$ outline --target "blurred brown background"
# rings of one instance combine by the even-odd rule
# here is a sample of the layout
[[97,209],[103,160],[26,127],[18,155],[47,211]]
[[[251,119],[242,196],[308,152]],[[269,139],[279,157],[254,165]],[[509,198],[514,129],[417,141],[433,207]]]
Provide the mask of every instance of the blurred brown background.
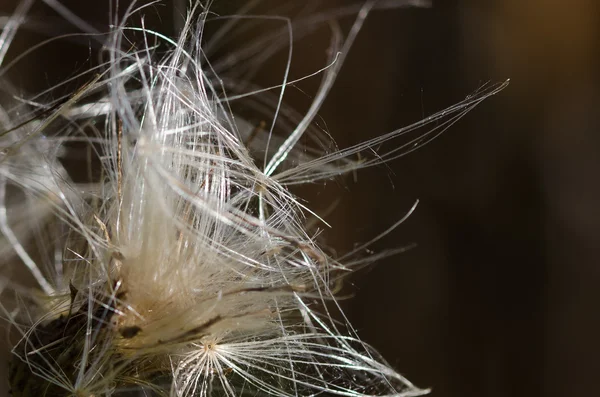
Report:
[[[482,104],[430,145],[391,164],[360,172],[356,184],[350,181],[332,183],[343,201],[328,218],[334,228],[327,239],[340,253],[351,249],[354,243],[370,239],[402,217],[417,198],[421,205],[408,221],[373,247],[374,251],[416,243],[417,247],[357,275],[352,286],[355,297],[346,303],[347,313],[362,337],[379,349],[388,361],[419,386],[432,387],[434,397],[600,396],[600,321],[597,306],[600,301],[600,183],[600,17],[595,0],[554,1],[478,0],[434,1],[431,9],[388,10],[371,13],[320,115],[341,147],[390,131],[457,102],[487,82],[512,81],[506,90]],[[106,21],[108,0],[63,0],[64,4],[99,27]],[[20,83],[47,86],[65,67],[49,53],[45,74],[20,69]],[[171,26],[171,2],[157,9],[165,25]],[[215,4],[231,13],[243,1],[223,1]],[[14,0],[1,0],[1,12],[11,12]],[[351,2],[327,0],[321,6],[335,6]],[[82,46],[79,56],[85,61],[89,48]],[[35,12],[53,14],[40,5]],[[279,7],[284,1],[264,0]],[[346,29],[352,20],[341,20]],[[296,55],[295,62],[309,62]],[[303,50],[310,54],[311,43]]]

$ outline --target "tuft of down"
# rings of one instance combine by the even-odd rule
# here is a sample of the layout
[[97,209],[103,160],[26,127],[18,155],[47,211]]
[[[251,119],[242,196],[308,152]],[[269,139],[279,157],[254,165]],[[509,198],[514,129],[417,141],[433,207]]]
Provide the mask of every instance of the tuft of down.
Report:
[[[262,36],[224,60],[213,63],[203,37],[206,20],[215,17],[200,3],[193,4],[179,37],[172,39],[133,21],[145,8],[129,8],[121,21],[115,19],[110,34],[94,36],[104,43],[101,64],[71,79],[87,78],[88,83],[66,96],[43,103],[49,92],[3,102],[0,113],[2,125],[0,164],[0,228],[4,236],[0,249],[24,264],[38,284],[40,293],[10,285],[8,276],[2,278],[3,310],[20,336],[14,344],[9,383],[14,397],[139,395],[135,391],[178,397],[220,395],[261,395],[417,396],[428,392],[412,385],[357,336],[337,304],[335,293],[342,278],[365,259],[342,264],[317,245],[316,235],[307,228],[307,218],[317,216],[289,190],[291,186],[313,183],[397,158],[430,141],[487,97],[501,90],[505,84],[488,86],[463,101],[420,122],[345,149],[323,150],[324,135],[312,122],[329,91],[358,31],[375,2],[368,2],[358,10],[353,27],[345,38],[333,28],[331,58],[320,72],[321,84],[308,111],[300,115],[284,105],[295,30],[338,15],[341,11],[292,22],[285,18],[236,15],[214,37],[225,37],[246,21],[273,19],[280,21],[284,30]],[[283,48],[289,53],[284,78],[280,86],[255,90],[243,76],[264,63],[264,56]],[[75,148],[86,155],[82,172],[90,175],[85,183],[79,182],[60,160]],[[241,101],[267,122],[257,126],[232,109]],[[370,156],[365,154],[391,140],[391,148]],[[13,15],[13,31],[26,12],[22,9]]]

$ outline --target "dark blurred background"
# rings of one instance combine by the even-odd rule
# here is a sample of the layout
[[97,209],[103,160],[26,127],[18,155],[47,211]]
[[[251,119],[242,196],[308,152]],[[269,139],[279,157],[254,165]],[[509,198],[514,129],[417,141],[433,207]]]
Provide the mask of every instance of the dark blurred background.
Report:
[[[414,249],[381,262],[353,277],[353,299],[346,302],[347,314],[363,339],[377,347],[389,362],[420,387],[432,387],[434,397],[600,396],[600,319],[597,308],[600,298],[600,183],[600,17],[595,0],[552,1],[544,0],[433,1],[432,8],[376,11],[370,15],[320,115],[340,147],[393,130],[456,103],[486,83],[511,79],[510,86],[478,107],[431,144],[392,163],[358,173],[358,181],[335,182],[333,186],[342,201],[327,219],[335,228],[325,236],[340,254],[377,235],[403,216],[417,198],[421,204],[408,221],[371,248],[376,251],[417,243]],[[32,69],[46,68],[44,74],[20,69],[20,83],[47,87],[67,62],[48,54]],[[64,4],[86,20],[106,21],[108,1],[62,0]],[[320,60],[329,38],[318,33],[310,37]],[[165,26],[172,26],[171,3],[156,8]],[[243,1],[215,1],[215,9],[231,13]],[[14,9],[14,0],[0,1],[3,14]],[[82,45],[80,68],[89,58],[90,49]],[[328,7],[352,3],[340,0],[322,1]],[[281,6],[284,1],[264,0],[266,5]],[[296,55],[294,63],[312,62]],[[313,47],[310,40],[304,50],[308,55]],[[313,61],[307,71],[323,65]],[[340,21],[346,29],[352,19]]]

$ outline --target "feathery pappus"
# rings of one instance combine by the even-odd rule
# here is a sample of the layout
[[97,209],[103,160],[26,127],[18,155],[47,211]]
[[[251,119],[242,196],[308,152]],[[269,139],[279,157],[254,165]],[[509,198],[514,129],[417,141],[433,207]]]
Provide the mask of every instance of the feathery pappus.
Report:
[[[459,103],[421,121],[347,148],[337,149],[326,132],[313,123],[368,13],[379,8],[425,5],[424,1],[369,1],[360,5],[291,18],[253,13],[254,0],[233,16],[216,15],[205,2],[191,2],[177,38],[147,27],[143,15],[161,2],[132,2],[127,7],[115,1],[110,30],[102,33],[55,0],[42,1],[83,32],[52,38],[47,42],[82,37],[100,44],[98,65],[77,71],[64,82],[45,91],[27,95],[4,80],[0,95],[0,249],[4,259],[0,280],[2,315],[10,322],[13,341],[8,383],[13,397],[29,397],[161,395],[177,397],[258,395],[281,396],[335,395],[342,396],[416,396],[428,393],[409,382],[358,336],[344,316],[335,296],[341,281],[349,272],[382,256],[355,257],[367,244],[339,258],[319,245],[317,233],[306,225],[310,217],[326,224],[310,205],[295,195],[293,186],[317,183],[403,156],[435,138],[480,102],[502,89],[507,84],[488,85]],[[293,81],[289,75],[294,42],[317,26],[329,23],[332,37],[326,64],[314,73]],[[9,62],[3,62],[16,33],[25,27],[27,13],[37,0],[23,0],[5,22],[0,39],[0,79],[37,50],[32,47]],[[274,87],[256,87],[251,78],[270,56],[282,51],[287,55],[282,82]],[[284,103],[285,91],[299,80],[311,78],[321,81],[308,109],[299,113]],[[265,20],[278,21],[282,29],[262,33],[226,55],[216,55],[220,42],[238,36]],[[353,17],[352,27],[344,36],[335,19]],[[19,268],[26,269],[34,285],[14,280]],[[66,167],[64,158],[76,153],[79,166]],[[220,28],[206,36],[206,25],[220,20]]]

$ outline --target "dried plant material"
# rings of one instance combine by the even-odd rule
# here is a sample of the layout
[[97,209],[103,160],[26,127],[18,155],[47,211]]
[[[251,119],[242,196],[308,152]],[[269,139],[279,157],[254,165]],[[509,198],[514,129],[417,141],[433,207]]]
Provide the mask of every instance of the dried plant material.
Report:
[[[318,394],[348,396],[413,396],[426,394],[389,366],[373,349],[360,340],[341,312],[335,294],[341,280],[351,271],[391,252],[343,263],[323,250],[306,224],[309,217],[319,217],[290,191],[290,186],[314,183],[395,159],[432,140],[480,102],[506,85],[490,85],[455,105],[420,122],[348,148],[337,149],[313,122],[371,8],[389,6],[392,2],[367,2],[361,8],[337,10],[292,21],[282,17],[249,15],[237,14],[207,41],[203,36],[206,20],[219,18],[201,3],[193,3],[179,37],[175,39],[145,27],[143,16],[146,6],[131,6],[108,34],[93,32],[91,26],[54,1],[48,1],[63,17],[104,43],[101,64],[74,77],[71,81],[86,79],[88,83],[66,96],[45,103],[47,91],[25,98],[14,92],[0,111],[2,150],[0,161],[0,228],[4,236],[0,250],[24,264],[38,284],[37,293],[11,282],[8,273],[2,272],[3,311],[19,335],[11,362],[10,384],[13,397],[56,396],[166,395],[170,396],[245,395],[297,396]],[[355,22],[346,36],[333,24],[330,60],[310,78],[322,78],[309,109],[300,115],[284,104],[284,94],[293,82],[289,77],[296,31],[305,32],[312,26],[344,14],[355,14]],[[211,60],[211,49],[219,46],[218,41],[266,18],[281,21],[282,31],[265,33],[229,56]],[[279,48],[288,52],[283,81],[276,87],[254,88],[248,76]],[[0,52],[2,58],[32,1],[23,1],[3,31]],[[75,148],[85,154],[82,172],[90,177],[78,183],[60,159]],[[263,122],[255,124],[234,109],[243,101]],[[18,63],[4,64],[1,74]],[[395,7],[417,3],[393,2]]]

